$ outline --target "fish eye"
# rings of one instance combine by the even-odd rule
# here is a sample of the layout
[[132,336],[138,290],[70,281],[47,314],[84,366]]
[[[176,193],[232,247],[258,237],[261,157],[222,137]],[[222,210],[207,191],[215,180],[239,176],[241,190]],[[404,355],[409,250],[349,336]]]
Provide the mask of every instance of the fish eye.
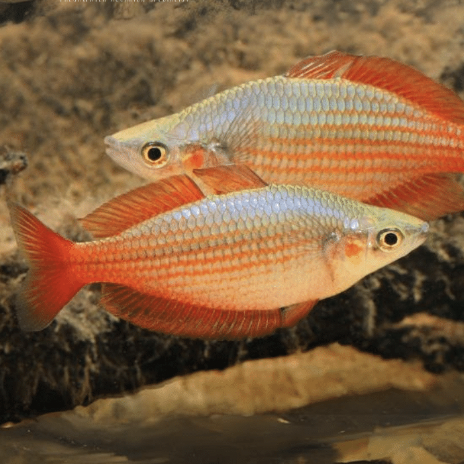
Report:
[[403,233],[399,229],[393,228],[387,228],[389,229],[384,229],[379,232],[377,236],[377,243],[380,249],[384,251],[391,251],[395,250],[399,246],[400,246],[403,241],[404,237]]
[[146,144],[142,147],[141,152],[143,158],[146,164],[155,167],[162,167],[167,163],[168,159],[168,150],[166,146],[160,143],[156,142],[151,142]]

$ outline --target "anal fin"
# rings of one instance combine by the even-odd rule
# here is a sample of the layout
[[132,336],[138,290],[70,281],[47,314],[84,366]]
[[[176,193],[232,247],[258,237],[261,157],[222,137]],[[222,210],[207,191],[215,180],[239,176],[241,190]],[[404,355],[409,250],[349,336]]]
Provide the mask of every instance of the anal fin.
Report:
[[307,303],[296,305],[286,313],[279,309],[263,310],[247,310],[241,311],[212,309],[141,293],[122,285],[108,283],[103,285],[103,291],[101,303],[107,310],[116,316],[147,329],[180,336],[208,339],[239,339],[249,337],[258,337],[270,334],[280,327],[288,327],[294,324],[310,310],[316,302]]
[[435,219],[446,214],[452,213],[464,210],[464,189],[457,179],[455,173],[440,173],[436,174],[427,174],[370,198],[363,200],[365,202],[377,206],[389,208],[407,213],[427,221]]

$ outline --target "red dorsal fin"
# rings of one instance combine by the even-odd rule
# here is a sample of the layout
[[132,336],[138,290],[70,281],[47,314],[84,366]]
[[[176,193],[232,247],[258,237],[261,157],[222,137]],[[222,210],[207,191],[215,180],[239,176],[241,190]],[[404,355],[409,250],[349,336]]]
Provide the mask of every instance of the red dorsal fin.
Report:
[[104,204],[88,215],[80,221],[84,228],[90,231],[95,238],[101,238],[116,235],[133,226],[164,212],[169,211],[175,208],[204,198],[203,194],[194,182],[185,174],[168,178],[133,190],[117,197]]
[[[293,325],[311,309],[315,302],[310,307],[305,302],[304,311],[296,310],[290,313],[290,317],[279,309],[267,310],[249,310],[243,311],[223,310],[201,307],[140,293],[122,285],[112,284],[104,284],[101,303],[111,313],[141,327],[156,331],[181,336],[210,339],[235,339],[262,336],[272,333],[278,328]],[[296,305],[302,309],[303,305]]]
[[401,185],[394,189],[387,191],[365,200],[365,202],[376,206],[385,207],[401,211],[427,221],[435,219],[446,214],[464,210],[464,191],[462,185],[458,182],[454,173],[441,173],[437,174],[428,174]]
[[325,79],[342,78],[355,82],[374,86],[398,95],[434,114],[445,119],[458,124],[464,124],[464,104],[455,93],[425,76],[414,68],[385,57],[351,55],[337,51],[333,51],[321,56],[309,57],[296,64],[284,76],[294,78]]
[[256,174],[251,169],[244,165],[224,165],[218,167],[198,169],[194,169],[193,173],[218,194],[222,194],[242,190],[260,188],[268,185]]
[[353,63],[357,59],[361,58],[361,56],[352,55],[337,51],[332,51],[323,55],[307,57],[290,68],[284,75],[291,78],[324,79],[329,79],[337,77],[342,77],[342,75]]

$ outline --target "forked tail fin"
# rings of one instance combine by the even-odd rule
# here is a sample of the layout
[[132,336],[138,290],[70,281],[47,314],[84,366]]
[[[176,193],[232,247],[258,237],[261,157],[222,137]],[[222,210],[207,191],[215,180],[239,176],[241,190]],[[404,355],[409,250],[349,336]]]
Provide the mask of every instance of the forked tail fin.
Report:
[[26,331],[37,331],[46,327],[58,313],[72,298],[84,284],[76,279],[75,274],[70,270],[67,258],[74,243],[65,239],[48,228],[27,210],[17,204],[9,203],[11,220],[19,247],[24,253],[29,265],[29,272],[19,291],[16,300],[17,317],[21,328]]

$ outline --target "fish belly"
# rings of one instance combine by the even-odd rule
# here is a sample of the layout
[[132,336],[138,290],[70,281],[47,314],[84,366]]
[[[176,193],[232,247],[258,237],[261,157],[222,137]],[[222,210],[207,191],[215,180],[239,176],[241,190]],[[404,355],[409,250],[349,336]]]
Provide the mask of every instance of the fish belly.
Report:
[[150,292],[162,292],[164,298],[171,299],[205,307],[236,311],[249,310],[268,310],[306,301],[318,299],[339,292],[333,283],[322,270],[323,263],[312,262],[310,267],[307,262],[281,263],[268,264],[258,261],[252,264],[253,259],[243,263],[238,267],[232,264],[234,260],[231,261],[232,266],[224,266],[212,273],[210,266],[199,266],[190,273],[176,276],[167,275],[164,285],[150,288]]
[[93,260],[95,264],[75,265],[76,272],[81,272],[90,280],[124,285],[143,294],[209,308],[229,310],[268,310],[306,301],[322,298],[339,292],[335,282],[328,274],[324,257],[306,256],[299,249],[301,244],[280,244],[271,238],[264,247],[263,242],[259,246],[269,249],[259,252],[257,243],[224,244],[213,249],[195,250],[182,251],[182,245],[140,249],[133,240],[131,248],[106,245],[104,255],[98,253]]

